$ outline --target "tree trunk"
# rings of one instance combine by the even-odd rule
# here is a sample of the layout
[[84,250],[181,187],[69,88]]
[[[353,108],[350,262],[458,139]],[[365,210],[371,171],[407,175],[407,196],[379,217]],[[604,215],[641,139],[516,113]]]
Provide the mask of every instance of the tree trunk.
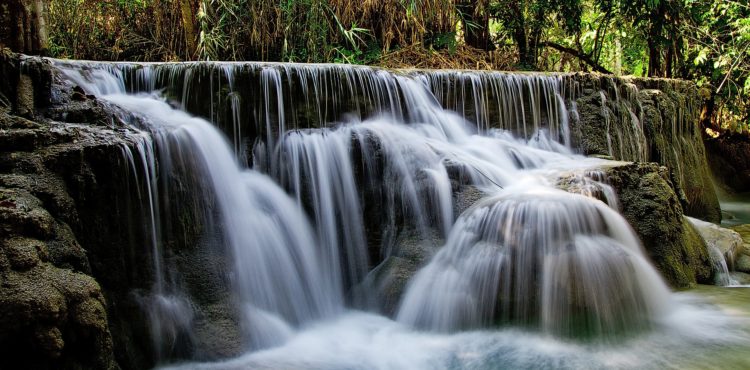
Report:
[[193,8],[192,7],[191,0],[180,0],[180,8],[183,27],[185,33],[186,49],[186,54],[188,59],[193,59],[197,50],[197,39],[194,24]]
[[42,55],[46,54],[48,47],[46,20],[45,14],[46,8],[43,0],[9,0],[4,4],[0,5],[0,44],[1,44],[15,51],[27,54],[38,54]]
[[663,74],[661,60],[661,48],[657,41],[650,38],[648,41],[649,58],[648,69],[648,77],[663,77]]
[[464,40],[467,45],[484,50],[489,51],[494,50],[495,46],[490,39],[489,24],[489,12],[488,8],[489,4],[487,0],[461,0],[457,6],[463,17],[464,23]]

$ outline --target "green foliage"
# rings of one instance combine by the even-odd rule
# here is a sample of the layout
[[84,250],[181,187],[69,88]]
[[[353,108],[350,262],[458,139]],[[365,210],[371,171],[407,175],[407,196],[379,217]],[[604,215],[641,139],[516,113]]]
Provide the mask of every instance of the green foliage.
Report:
[[492,17],[498,20],[505,32],[512,37],[518,49],[520,66],[525,69],[537,69],[543,44],[547,39],[549,29],[560,29],[558,36],[564,37],[566,35],[578,32],[580,29],[582,12],[581,0],[565,0],[561,1],[545,0],[504,0],[491,2],[490,6]]
[[518,50],[515,59],[519,68],[555,71],[597,70],[625,74],[688,78],[710,91],[704,123],[717,130],[748,131],[750,120],[750,5],[741,0],[365,0],[49,0],[50,51],[53,56],[83,59],[142,60],[271,60],[301,62],[330,62],[375,64],[392,54],[409,59],[431,54],[433,50],[447,50],[445,60],[460,60],[466,45],[487,49]]
[[686,46],[686,63],[691,67],[685,77],[691,78],[701,85],[711,87],[711,99],[715,102],[711,119],[710,126],[717,131],[734,131],[749,132],[750,127],[750,7],[744,2],[725,0],[686,0],[686,21],[682,26],[681,31],[689,40]]

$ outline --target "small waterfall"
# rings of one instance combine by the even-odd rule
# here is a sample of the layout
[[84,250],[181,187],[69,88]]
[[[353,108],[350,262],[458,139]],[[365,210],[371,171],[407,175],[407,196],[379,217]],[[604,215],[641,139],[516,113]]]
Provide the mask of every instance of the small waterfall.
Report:
[[709,256],[713,265],[717,272],[715,279],[715,284],[721,286],[730,286],[737,285],[740,283],[731,277],[727,261],[724,254],[714,245],[708,245]]
[[[335,276],[325,276],[313,231],[296,203],[268,177],[255,171],[240,168],[227,141],[218,130],[209,123],[176,110],[163,101],[147,95],[126,95],[122,89],[105,90],[116,75],[83,75],[76,70],[62,69],[68,76],[89,91],[107,92],[100,97],[124,110],[123,118],[136,128],[145,124],[148,134],[141,131],[136,142],[136,154],[129,150],[124,151],[133,168],[143,168],[147,191],[151,241],[154,264],[154,287],[150,295],[144,298],[157,350],[173,347],[177,333],[190,330],[192,310],[186,293],[180,291],[176,283],[167,283],[169,272],[164,265],[164,241],[160,226],[158,200],[167,201],[165,194],[158,194],[157,177],[166,182],[176,172],[187,170],[198,184],[181,184],[190,188],[192,199],[212,199],[215,210],[201,215],[209,220],[199,221],[208,227],[215,224],[234,265],[231,277],[244,315],[250,348],[261,348],[281,343],[295,326],[335,314],[343,308],[342,296],[335,287],[338,283]],[[191,181],[183,177],[178,181]],[[339,265],[326,267],[337,269]]]
[[461,216],[454,227],[445,246],[413,280],[402,303],[398,316],[399,320],[422,328],[443,331],[485,327],[494,323],[537,326],[545,332],[567,336],[582,335],[611,335],[650,326],[649,321],[664,311],[668,290],[643,256],[629,226],[611,209],[599,201],[553,189],[524,186],[507,190],[495,197],[487,198]]

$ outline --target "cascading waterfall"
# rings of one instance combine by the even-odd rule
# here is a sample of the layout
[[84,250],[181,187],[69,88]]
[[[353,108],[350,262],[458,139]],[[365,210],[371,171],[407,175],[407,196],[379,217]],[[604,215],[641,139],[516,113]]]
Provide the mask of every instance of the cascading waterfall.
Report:
[[623,331],[640,329],[665,309],[668,290],[642,255],[638,243],[621,217],[603,203],[557,190],[525,184],[507,189],[497,196],[485,199],[462,215],[454,227],[446,245],[414,279],[404,299],[398,318],[402,321],[423,328],[444,331],[486,327],[496,322],[538,326],[545,332],[570,336],[593,334],[598,336],[619,334]]
[[[161,348],[175,344],[175,333],[191,331],[194,302],[179,280],[179,273],[163,257],[168,232],[158,229],[166,212],[157,210],[173,181],[200,200],[191,212],[213,237],[208,244],[218,245],[232,262],[227,275],[237,301],[248,350],[267,349],[216,367],[346,368],[361,367],[360,354],[380,368],[440,368],[472,366],[471,353],[479,351],[484,362],[480,367],[577,366],[586,355],[539,354],[509,358],[499,363],[486,353],[487,340],[472,334],[466,334],[481,350],[449,340],[445,333],[495,327],[513,327],[499,335],[512,335],[521,329],[534,350],[544,351],[530,332],[564,340],[582,337],[600,343],[658,328],[669,315],[670,292],[642,252],[638,240],[617,210],[617,199],[596,168],[606,161],[574,154],[570,137],[570,118],[575,119],[575,85],[564,75],[405,71],[396,73],[366,67],[253,63],[111,64],[53,61],[70,80],[121,109],[144,145],[126,150],[134,171],[145,181],[166,183],[147,185],[156,280],[152,294],[173,303],[151,309],[153,336]],[[437,234],[446,240],[432,258],[416,263],[419,272],[410,279],[394,322],[381,317],[348,311],[347,305],[373,309],[352,297],[376,265],[400,252],[396,236],[403,229],[415,229],[422,239]],[[483,198],[463,213],[456,213],[454,191],[467,185],[478,189]],[[378,358],[400,344],[427,353],[439,348],[440,356]],[[555,189],[557,179],[577,172],[573,193]],[[643,135],[637,115],[630,110],[634,132]],[[594,368],[609,363],[602,354]],[[642,154],[640,136],[632,142]],[[377,346],[370,350],[367,341],[374,340]],[[232,136],[228,141],[216,127]],[[191,116],[182,109],[215,122]]]
[[[313,233],[298,206],[270,178],[251,170],[243,170],[237,163],[225,138],[209,123],[174,109],[165,102],[150,96],[127,95],[112,82],[115,75],[92,74],[85,76],[73,70],[63,70],[69,77],[87,90],[102,93],[102,98],[131,113],[122,119],[148,125],[150,136],[139,136],[147,146],[138,145],[148,183],[150,212],[154,226],[158,221],[153,198],[158,196],[154,182],[157,169],[165,179],[177,167],[187,167],[209,182],[207,189],[194,185],[192,189],[206,191],[192,195],[200,199],[214,199],[223,242],[234,261],[234,281],[249,332],[250,348],[261,348],[281,343],[291,331],[290,327],[335,314],[342,306],[341,292],[335,288],[337,276],[325,277],[322,267],[339,268],[322,264]],[[159,228],[150,227],[155,259],[155,285],[152,301],[149,305],[153,335],[158,342],[165,336],[174,338],[174,333],[189,325],[190,303],[164,294],[167,290],[161,258]],[[151,136],[162,154],[157,167]],[[159,348],[174,343],[158,343]]]

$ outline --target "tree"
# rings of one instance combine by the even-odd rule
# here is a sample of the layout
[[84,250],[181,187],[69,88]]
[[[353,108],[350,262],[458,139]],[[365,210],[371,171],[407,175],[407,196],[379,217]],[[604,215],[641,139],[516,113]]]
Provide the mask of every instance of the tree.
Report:
[[689,69],[685,77],[691,78],[707,89],[710,94],[702,113],[702,124],[718,132],[748,131],[750,123],[750,4],[732,0],[687,0],[686,5],[688,17],[682,25],[681,32],[688,41],[687,57]]
[[559,23],[565,32],[572,33],[579,30],[582,10],[580,0],[564,0],[560,1],[548,0],[504,0],[491,3],[491,9],[492,17],[498,20],[511,35],[518,49],[519,62],[524,68],[536,69],[540,50],[544,45],[545,30],[555,23]]
[[646,42],[648,50],[648,77],[673,77],[683,54],[683,45],[679,30],[679,26],[684,10],[685,0],[600,0],[598,5],[602,9],[619,10],[621,17],[626,21],[630,22],[633,27]]
[[457,0],[456,8],[463,22],[464,28],[464,40],[467,45],[477,48],[489,51],[495,49],[495,46],[491,40],[489,26],[490,12],[488,0]]
[[0,6],[0,28],[3,32],[0,35],[0,44],[3,44],[15,51],[30,54],[45,54],[48,49],[47,28],[46,24],[45,3],[41,0],[10,0]]

